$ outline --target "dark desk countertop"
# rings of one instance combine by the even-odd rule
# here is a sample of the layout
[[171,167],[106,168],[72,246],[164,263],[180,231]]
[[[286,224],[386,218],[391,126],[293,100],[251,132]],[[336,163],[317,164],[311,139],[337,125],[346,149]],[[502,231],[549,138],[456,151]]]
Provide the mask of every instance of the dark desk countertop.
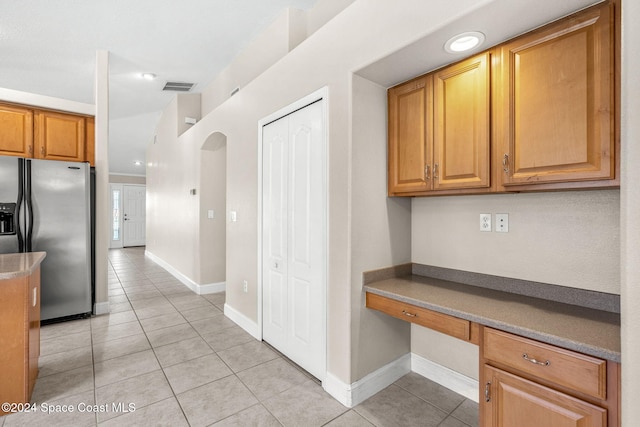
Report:
[[620,314],[588,308],[474,286],[416,275],[410,275],[369,283],[364,286],[365,291],[408,303],[438,312],[450,315],[543,342],[620,363],[621,355],[620,332]]

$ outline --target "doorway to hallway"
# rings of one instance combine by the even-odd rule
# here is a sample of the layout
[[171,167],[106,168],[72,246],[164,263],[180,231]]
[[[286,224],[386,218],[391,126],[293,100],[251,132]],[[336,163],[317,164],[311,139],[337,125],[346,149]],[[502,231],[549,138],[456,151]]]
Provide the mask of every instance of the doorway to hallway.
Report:
[[111,202],[111,221],[110,248],[117,248],[139,246],[144,246],[146,243],[146,185],[122,184],[114,184],[110,184]]

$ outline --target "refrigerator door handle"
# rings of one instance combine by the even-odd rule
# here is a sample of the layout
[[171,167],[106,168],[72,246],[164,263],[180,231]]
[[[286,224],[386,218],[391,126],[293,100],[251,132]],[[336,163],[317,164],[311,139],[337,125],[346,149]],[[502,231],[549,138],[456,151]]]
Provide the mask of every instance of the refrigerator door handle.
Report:
[[25,252],[32,252],[32,236],[34,223],[33,216],[32,194],[31,189],[31,161],[26,159],[26,183],[25,188],[26,192],[25,197],[25,202],[27,213],[27,217],[25,245]]
[[14,217],[14,228],[16,232],[18,243],[18,252],[23,253],[25,250],[25,246],[20,221],[21,223],[21,211],[24,194],[23,195],[24,173],[24,164],[25,160],[21,158],[18,161],[18,192],[16,204],[16,209]]

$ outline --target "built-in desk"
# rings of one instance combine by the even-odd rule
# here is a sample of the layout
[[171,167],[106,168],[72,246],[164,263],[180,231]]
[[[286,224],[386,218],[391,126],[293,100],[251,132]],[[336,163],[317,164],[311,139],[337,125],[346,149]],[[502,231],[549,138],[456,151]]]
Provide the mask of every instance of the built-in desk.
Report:
[[[0,254],[0,403],[19,404],[29,402],[38,373],[38,360],[40,352],[40,265],[46,254],[42,251],[33,253],[9,254]],[[4,407],[0,411],[0,416],[8,413]],[[17,408],[8,407],[10,413]]]
[[544,342],[616,362],[620,362],[621,353],[620,334],[620,314],[561,303],[437,279],[413,275],[370,283],[363,287],[366,292],[427,309]]
[[[620,317],[619,313],[560,302],[413,274],[407,274],[375,281],[365,281],[367,306],[403,320],[436,330],[480,346],[480,401],[481,425],[494,425],[495,420],[504,418],[506,411],[512,410],[516,402],[536,414],[544,412],[551,420],[572,419],[567,425],[586,426],[619,425],[620,357]],[[511,399],[507,406],[499,401]],[[528,425],[525,420],[519,420],[522,426]]]

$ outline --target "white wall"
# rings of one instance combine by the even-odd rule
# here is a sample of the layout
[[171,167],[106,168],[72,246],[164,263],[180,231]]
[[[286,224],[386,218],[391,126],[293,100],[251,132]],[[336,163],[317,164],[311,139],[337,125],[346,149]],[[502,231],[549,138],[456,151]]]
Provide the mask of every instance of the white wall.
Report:
[[637,403],[637,397],[640,393],[640,333],[640,309],[637,304],[640,299],[640,193],[638,185],[640,181],[640,170],[637,166],[640,161],[640,122],[637,115],[640,110],[640,81],[636,72],[640,66],[640,29],[637,24],[637,18],[640,14],[640,3],[632,1],[625,1],[622,6],[623,10],[622,57],[622,93],[621,126],[622,156],[621,227],[622,247],[621,254],[622,284],[621,288],[622,300],[622,408],[623,426],[628,427],[634,426],[640,418],[640,407]]
[[[186,258],[193,256],[187,248],[199,246],[198,236],[189,234],[189,228],[199,229],[193,218],[198,217],[198,207],[188,203],[183,194],[188,191],[189,178],[202,143],[212,132],[222,132],[227,138],[227,212],[233,210],[238,213],[238,222],[227,222],[227,263],[226,267],[227,305],[253,323],[257,323],[257,140],[257,124],[259,120],[324,86],[329,87],[329,196],[328,349],[328,371],[341,381],[349,384],[376,367],[380,360],[370,364],[368,357],[378,358],[376,351],[361,352],[362,358],[357,374],[352,371],[352,352],[360,353],[359,346],[352,349],[351,334],[353,321],[351,247],[350,225],[363,218],[352,218],[350,186],[351,72],[430,31],[426,23],[434,24],[448,20],[443,15],[452,10],[431,10],[420,0],[406,0],[401,8],[386,2],[356,1],[268,69],[243,87],[238,93],[203,116],[199,123],[179,137],[174,146],[168,147],[160,140],[164,131],[159,128],[156,149],[150,147],[149,156],[154,166],[148,170],[148,188],[155,193],[150,198],[150,211],[159,209],[165,200],[179,204],[184,211],[179,222],[186,231],[180,237],[170,230],[165,232],[174,238],[160,237],[167,223],[161,220],[153,222],[147,231],[152,247],[162,252],[162,257],[184,272],[193,269]],[[382,349],[388,357],[394,353],[383,341],[367,349]],[[460,0],[455,12],[474,6],[474,1]],[[242,280],[248,280],[248,293],[242,292]],[[207,105],[207,94],[203,93],[203,105]],[[384,198],[383,184],[378,202]],[[386,262],[393,258],[380,256]],[[182,163],[175,167],[169,163]]]
[[266,69],[283,57],[304,38],[304,15],[302,11],[291,9],[285,9],[268,28],[246,46],[220,74],[203,90],[201,107],[202,115],[208,114],[229,98],[232,91],[236,88],[243,90],[246,85]]
[[94,116],[96,113],[96,106],[93,104],[89,104],[57,98],[4,88],[0,88],[0,100],[3,101],[38,107],[86,115],[90,115]]
[[[425,198],[414,198],[412,209],[412,261],[417,263],[598,291],[620,294],[620,220],[619,190],[597,191],[584,191]],[[479,213],[491,213],[495,224],[495,213],[509,213],[509,233],[479,232]]]
[[131,175],[111,174],[109,176],[109,183],[135,184],[140,185],[146,185],[146,176]]
[[[200,259],[200,284],[219,284],[225,282],[226,276],[226,151],[226,138],[219,134],[213,134],[205,141],[200,154],[200,213],[200,249],[198,255]],[[213,211],[214,218],[208,218],[209,209]]]
[[199,172],[198,152],[191,146],[177,142],[178,128],[176,118],[181,116],[178,106],[179,94],[169,105],[163,113],[157,129],[155,141],[147,148],[147,190],[146,219],[147,251],[168,264],[194,282],[198,284],[199,218],[198,212],[199,198],[189,193],[194,188],[198,194]]
[[365,295],[362,289],[362,272],[411,262],[411,198],[390,198],[386,197],[387,181],[385,172],[387,165],[386,110],[386,89],[354,74],[352,86],[352,133],[350,194],[351,226],[351,296],[352,326],[351,346],[354,352],[352,359],[352,376],[357,379],[362,377],[410,351],[410,328],[407,322],[391,319],[387,315],[365,308]]

